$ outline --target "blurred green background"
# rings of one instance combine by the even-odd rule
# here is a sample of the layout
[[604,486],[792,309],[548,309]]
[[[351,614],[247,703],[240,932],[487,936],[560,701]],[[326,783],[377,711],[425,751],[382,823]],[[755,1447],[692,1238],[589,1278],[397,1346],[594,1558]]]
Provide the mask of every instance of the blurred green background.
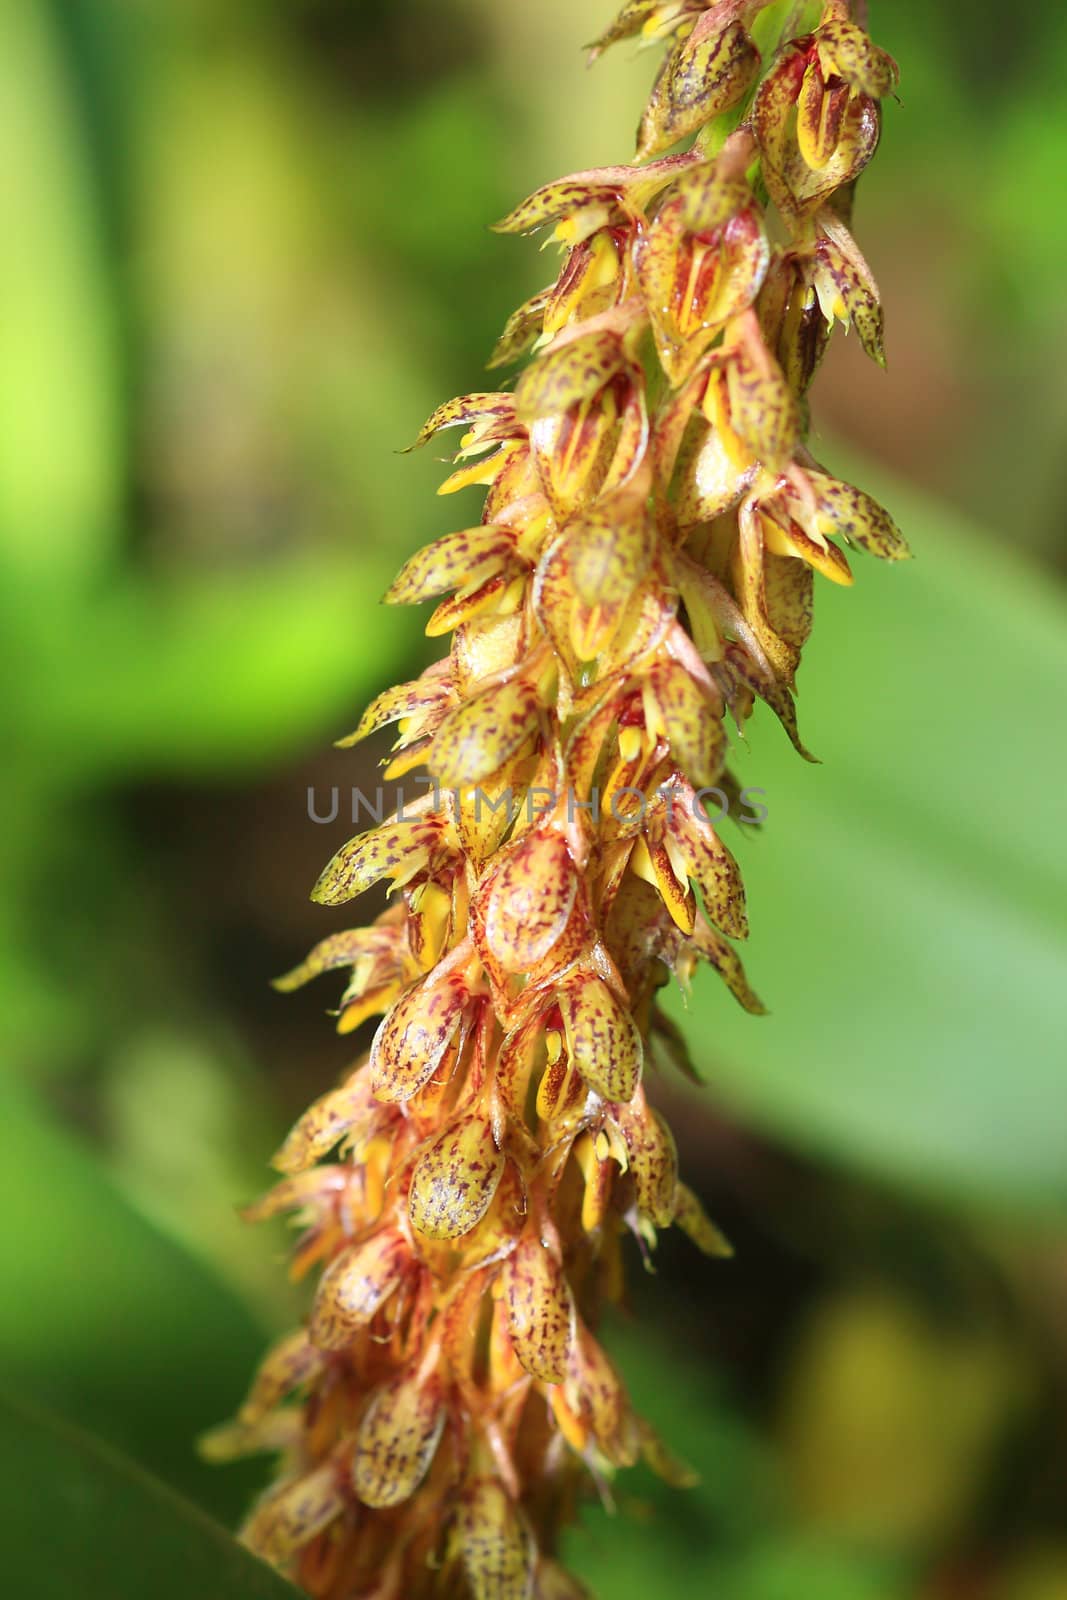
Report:
[[[486,225],[546,177],[626,156],[654,60],[621,49],[588,74],[579,48],[609,20],[611,0],[51,0],[0,6],[0,632],[8,729],[0,850],[0,1022],[5,1048],[0,1386],[31,1406],[2,1431],[0,1501],[12,1593],[67,1596],[75,1559],[87,1594],[280,1593],[191,1513],[106,1453],[113,1446],[231,1525],[261,1474],[199,1464],[192,1439],[233,1409],[258,1350],[299,1308],[284,1285],[283,1235],[245,1230],[234,1209],[265,1186],[267,1157],[298,1110],[337,1076],[351,1053],[322,1016],[330,995],[274,996],[267,982],[346,917],[309,906],[307,890],[348,828],[309,821],[306,791],[367,782],[380,752],[331,751],[375,691],[429,658],[414,618],[372,604],[405,554],[477,509],[434,501],[439,463],[398,454],[439,399],[474,387],[506,313],[552,273],[533,246],[489,235]],[[918,557],[899,571],[861,562],[854,592],[820,590],[818,627],[801,676],[803,734],[825,764],[800,764],[770,718],[756,717],[744,777],[767,790],[767,829],[736,844],[751,890],[750,972],[772,1015],[748,1018],[707,975],[685,1021],[706,1089],[658,1089],[679,1130],[685,1171],[738,1247],[734,1263],[705,1267],[670,1237],[613,1337],[640,1403],[703,1474],[702,1488],[680,1495],[635,1472],[617,1484],[620,1516],[592,1508],[569,1547],[605,1600],[670,1592],[728,1600],[1060,1600],[1067,1595],[1067,995],[1062,719],[1067,673],[1061,498],[1064,492],[1067,17],[1052,0],[1009,9],[990,0],[872,0],[874,33],[903,67],[880,155],[861,186],[856,228],[888,303],[889,375],[839,339],[816,388],[817,452],[891,505]],[[32,1420],[38,1405],[101,1437],[104,1450]]]

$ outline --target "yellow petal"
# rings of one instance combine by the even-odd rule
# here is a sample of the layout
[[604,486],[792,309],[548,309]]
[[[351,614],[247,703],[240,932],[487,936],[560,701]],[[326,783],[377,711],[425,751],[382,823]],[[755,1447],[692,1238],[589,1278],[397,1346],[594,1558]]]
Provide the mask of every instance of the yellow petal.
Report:
[[849,90],[844,84],[826,85],[818,60],[813,59],[806,68],[797,104],[797,140],[800,154],[809,167],[816,170],[824,169],[835,152],[840,136],[842,121],[849,99]]
[[860,92],[875,98],[883,98],[893,92],[900,76],[896,61],[886,52],[875,46],[865,32],[854,23],[844,20],[835,20],[823,24],[816,32],[819,56],[827,72],[836,74]]
[[546,307],[552,292],[550,288],[540,291],[525,302],[509,317],[486,365],[490,370],[506,365],[519,358],[542,331]]
[[483,392],[461,396],[444,403],[435,410],[420,431],[413,448],[425,444],[438,432],[458,426],[493,431],[501,426],[509,426],[514,420],[514,396],[501,392],[489,393]]
[[604,1351],[586,1328],[581,1327],[571,1353],[570,1371],[564,1392],[568,1404],[591,1430],[604,1453],[615,1466],[629,1466],[636,1461],[640,1446],[636,1423],[621,1379]]
[[721,707],[703,685],[698,683],[679,662],[666,661],[656,669],[649,681],[648,692],[655,702],[655,731],[664,733],[670,745],[671,755],[691,782],[700,787],[712,787],[721,773],[725,757],[726,743]]
[[633,509],[629,516],[620,516],[619,510],[608,505],[570,524],[564,530],[569,570],[578,599],[586,605],[603,604],[623,604],[628,600],[649,567],[655,548],[655,528],[642,507]]
[[714,966],[734,997],[745,1010],[754,1015],[765,1015],[766,1008],[748,982],[742,961],[732,946],[702,917],[698,917],[691,938],[691,945],[694,952]]
[[771,471],[779,471],[789,464],[799,433],[799,418],[795,400],[776,361],[768,353],[757,363],[745,349],[735,349],[726,365],[726,375],[730,420],[732,428],[760,463]]
[[601,328],[587,334],[579,334],[555,345],[535,360],[524,372],[517,385],[515,398],[517,413],[521,420],[530,423],[540,418],[561,414],[582,401],[592,398],[626,363],[621,337],[613,330]]
[[860,489],[821,474],[811,473],[811,481],[816,493],[817,525],[823,535],[837,534],[868,553],[885,560],[895,561],[910,558],[911,551],[890,515],[871,497]]
[[242,1221],[254,1223],[265,1221],[289,1211],[324,1210],[333,1205],[346,1189],[350,1176],[350,1168],[340,1164],[329,1166],[318,1166],[282,1180],[256,1201],[240,1210]]
[[675,1217],[677,1175],[677,1152],[673,1137],[663,1120],[646,1105],[636,1109],[618,1108],[613,1119],[625,1143],[639,1211],[647,1215],[656,1227],[666,1228]]

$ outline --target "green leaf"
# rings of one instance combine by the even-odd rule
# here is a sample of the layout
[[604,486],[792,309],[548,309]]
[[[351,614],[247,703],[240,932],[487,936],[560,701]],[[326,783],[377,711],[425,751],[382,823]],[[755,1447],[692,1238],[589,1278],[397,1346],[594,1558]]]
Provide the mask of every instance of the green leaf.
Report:
[[133,1210],[74,1139],[47,1123],[30,1100],[7,1082],[0,1096],[0,1111],[5,1132],[5,1206],[0,1241],[0,1366],[5,1382],[89,1426],[227,1518],[236,1516],[263,1475],[258,1468],[221,1470],[198,1461],[196,1435],[233,1412],[267,1340],[242,1304],[170,1239]]
[[1067,1111],[1062,1082],[1067,1020],[1067,862],[1063,850],[1062,797],[1067,776],[1062,724],[1067,688],[1067,607],[1058,584],[947,511],[860,468],[855,478],[892,509],[918,559],[888,568],[857,557],[854,590],[819,589],[814,637],[802,671],[801,734],[825,765],[799,764],[768,714],[757,715],[741,782],[762,786],[769,817],[762,835],[734,845],[745,874],[753,932],[746,963],[771,1016],[754,1020],[737,1010],[710,980],[697,983],[689,1015],[674,1007],[716,1096],[742,1116],[798,1144],[928,1191],[984,1204],[1067,1214]]
[[41,1600],[69,1600],[70,1595],[107,1596],[109,1600],[188,1600],[199,1594],[222,1600],[294,1600],[299,1592],[250,1554],[204,1514],[129,1461],[68,1425],[40,1416],[9,1399],[0,1399],[0,1476],[5,1484],[2,1516],[5,1580],[8,1592]]

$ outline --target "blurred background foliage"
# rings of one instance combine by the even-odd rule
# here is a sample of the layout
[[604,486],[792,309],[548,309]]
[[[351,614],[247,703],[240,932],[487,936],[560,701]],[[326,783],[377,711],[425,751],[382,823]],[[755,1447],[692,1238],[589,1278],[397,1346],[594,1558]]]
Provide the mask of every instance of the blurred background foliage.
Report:
[[[0,195],[0,629],[8,728],[0,851],[0,1028],[4,1036],[5,1226],[0,1232],[0,1383],[94,1431],[231,1524],[258,1474],[201,1465],[192,1438],[231,1410],[263,1341],[300,1307],[281,1270],[282,1238],[246,1232],[234,1212],[264,1184],[266,1158],[297,1111],[347,1064],[316,993],[282,1001],[266,985],[329,928],[306,891],[347,829],[310,822],[306,794],[371,782],[379,751],[330,752],[374,691],[429,659],[411,619],[374,606],[404,553],[456,524],[434,494],[439,464],[397,454],[440,398],[479,385],[482,362],[509,310],[549,274],[533,250],[485,231],[523,192],[555,173],[624,157],[653,63],[624,51],[587,74],[579,48],[608,18],[607,0],[391,0],[19,0],[0,9]],[[855,591],[826,593],[804,676],[803,730],[825,765],[806,769],[758,717],[744,776],[767,789],[768,826],[739,845],[754,911],[750,971],[772,1015],[744,1017],[709,975],[684,1018],[706,1088],[663,1083],[688,1174],[736,1242],[737,1260],[704,1272],[668,1237],[615,1339],[638,1399],[704,1476],[689,1494],[665,1493],[638,1473],[615,1486],[622,1516],[592,1508],[570,1544],[606,1600],[674,1591],[735,1600],[1052,1600],[1067,1596],[1067,1141],[1062,711],[1067,679],[1062,520],[1067,322],[1064,312],[1067,16],[1050,0],[1010,9],[992,0],[874,0],[874,33],[901,61],[904,89],[860,198],[858,228],[889,307],[889,376],[839,341],[815,390],[820,451],[893,506],[919,558],[899,572],[860,568]],[[95,1483],[96,1593],[202,1590],[217,1535],[192,1517],[184,1544],[169,1496],[17,1414],[0,1456],[12,1588],[31,1596],[70,1593],[60,1548],[88,1537],[76,1480]],[[218,1594],[275,1592],[220,1553]]]

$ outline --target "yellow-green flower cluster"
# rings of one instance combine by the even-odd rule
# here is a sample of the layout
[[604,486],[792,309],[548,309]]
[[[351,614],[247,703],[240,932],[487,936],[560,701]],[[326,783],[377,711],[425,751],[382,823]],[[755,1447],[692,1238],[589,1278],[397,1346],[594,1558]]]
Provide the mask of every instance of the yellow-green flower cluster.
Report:
[[[878,290],[849,230],[852,187],[879,139],[879,100],[893,90],[897,70],[841,5],[631,0],[594,49],[636,36],[669,42],[640,130],[636,163],[579,173],[540,188],[499,225],[510,233],[547,229],[564,249],[558,278],[512,316],[491,364],[529,357],[512,388],[466,395],[439,408],[419,438],[463,430],[444,494],[475,483],[487,490],[481,523],[443,536],[408,561],[387,597],[396,604],[438,600],[426,632],[452,638],[448,654],[415,681],[387,690],[369,707],[352,740],[397,724],[390,778],[425,769],[434,783],[406,811],[347,844],[325,870],[313,897],[340,906],[384,879],[393,896],[374,925],[329,937],[285,983],[345,968],[340,1031],[381,1015],[369,1054],[300,1120],[275,1160],[284,1177],[251,1214],[295,1213],[302,1224],[293,1270],[320,1272],[308,1321],[266,1357],[237,1422],[214,1438],[215,1451],[278,1450],[281,1472],[248,1521],[246,1539],[321,1600],[564,1599],[584,1592],[556,1561],[558,1537],[585,1485],[645,1456],[667,1476],[684,1477],[632,1403],[594,1332],[601,1307],[621,1296],[625,1235],[651,1249],[658,1230],[677,1223],[709,1255],[728,1248],[678,1174],[674,1140],[645,1095],[659,1040],[675,1043],[655,1004],[659,986],[708,960],[747,1010],[759,1011],[732,943],[748,932],[740,871],[703,807],[701,790],[730,787],[726,719],[741,727],[760,698],[776,712],[797,748],[793,679],[811,624],[814,574],[851,583],[843,542],[892,560],[907,553],[892,520],[866,494],[830,476],[805,446],[806,393],[835,322],[851,325],[874,360],[884,360]],[[779,37],[783,16],[815,11],[797,37]]]

